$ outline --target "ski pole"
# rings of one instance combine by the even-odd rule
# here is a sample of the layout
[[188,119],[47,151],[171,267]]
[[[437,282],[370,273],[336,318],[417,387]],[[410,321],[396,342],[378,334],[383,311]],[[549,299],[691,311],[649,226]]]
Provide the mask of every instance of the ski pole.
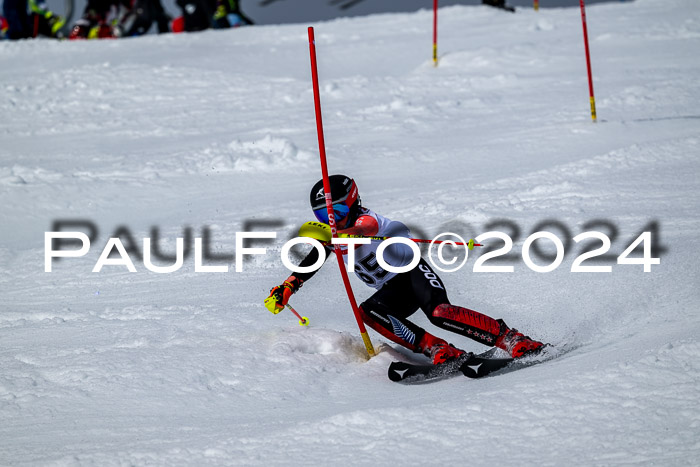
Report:
[[[450,240],[439,240],[419,239],[411,238],[410,240],[417,243],[433,243],[437,244],[446,243],[451,243],[455,245],[466,246],[471,250],[477,246],[481,247],[485,245],[481,244],[475,243],[473,239],[470,239],[467,243],[448,241]],[[385,236],[383,237],[373,236],[351,235],[340,235],[339,238],[366,238],[372,240],[386,240],[394,237]]]
[[286,303],[286,307],[299,319],[299,325],[304,326],[308,326],[309,322],[308,318],[306,317],[302,317],[291,305],[287,304]]
[[[417,243],[436,243],[434,244],[450,243],[461,246],[467,246],[471,250],[477,246],[481,247],[484,245],[475,243],[473,239],[470,239],[467,243],[448,241],[450,240],[439,240],[417,239],[410,239]],[[381,239],[387,239],[392,237],[384,237]]]
[[[324,240],[328,238],[327,225],[317,222],[306,222],[299,230],[299,236],[312,238],[319,241],[325,245],[332,245],[331,241]],[[466,243],[460,242],[456,242],[449,240],[434,240],[409,238],[416,243],[434,243],[438,244],[445,243],[451,243],[455,245],[466,246],[471,250],[476,246],[480,247],[485,245],[475,243],[475,239],[471,239]],[[338,238],[366,238],[366,239],[383,241],[395,237],[387,236],[369,236],[354,234],[336,233],[334,236],[331,228],[331,236]],[[458,236],[457,234],[447,233],[446,234]]]

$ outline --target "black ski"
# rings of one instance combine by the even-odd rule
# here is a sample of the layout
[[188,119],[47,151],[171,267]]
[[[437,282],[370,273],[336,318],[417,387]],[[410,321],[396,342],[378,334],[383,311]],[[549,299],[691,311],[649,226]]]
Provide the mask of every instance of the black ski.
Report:
[[468,378],[480,378],[500,370],[507,372],[521,369],[551,360],[575,349],[575,345],[567,345],[555,347],[547,343],[536,352],[516,359],[508,357],[496,357],[497,353],[504,354],[494,348],[480,354],[467,353],[455,360],[442,364],[413,364],[402,362],[394,362],[389,365],[388,376],[392,381],[410,384],[426,383],[455,376],[461,373]]
[[504,368],[513,362],[514,358],[502,358],[484,357],[477,355],[475,355],[462,364],[459,369],[464,375],[470,378],[480,378],[486,376],[491,373]]
[[457,359],[441,364],[434,365],[430,364],[412,364],[404,362],[392,362],[389,367],[388,376],[392,381],[406,383],[425,383],[450,377],[461,373],[470,378],[479,378],[501,369],[515,360],[511,358],[492,358],[493,349],[480,354],[467,353]]

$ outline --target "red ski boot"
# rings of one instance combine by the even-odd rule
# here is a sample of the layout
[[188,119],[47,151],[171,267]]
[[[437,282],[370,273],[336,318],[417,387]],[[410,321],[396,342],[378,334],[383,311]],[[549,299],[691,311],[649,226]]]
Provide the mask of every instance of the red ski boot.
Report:
[[522,334],[515,329],[510,329],[502,320],[498,320],[501,324],[501,333],[496,341],[495,346],[506,351],[514,358],[519,358],[524,356],[538,353],[544,346],[544,344],[534,340],[529,337]]
[[420,342],[419,347],[422,353],[431,358],[433,364],[441,364],[457,358],[465,353],[465,351],[459,349],[448,343],[442,339],[432,335],[426,332]]

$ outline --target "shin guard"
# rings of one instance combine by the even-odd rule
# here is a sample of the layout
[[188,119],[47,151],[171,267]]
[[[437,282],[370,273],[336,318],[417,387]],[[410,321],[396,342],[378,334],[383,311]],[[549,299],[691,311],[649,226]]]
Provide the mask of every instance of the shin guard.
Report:
[[493,346],[501,333],[501,323],[490,317],[473,310],[449,304],[441,304],[434,309],[430,318],[431,322],[440,327],[470,338],[478,342],[489,346]]
[[421,328],[407,321],[401,321],[390,315],[385,317],[375,312],[369,312],[360,305],[359,309],[363,322],[386,338],[409,349],[414,352],[421,352],[418,345],[422,338],[425,331]]

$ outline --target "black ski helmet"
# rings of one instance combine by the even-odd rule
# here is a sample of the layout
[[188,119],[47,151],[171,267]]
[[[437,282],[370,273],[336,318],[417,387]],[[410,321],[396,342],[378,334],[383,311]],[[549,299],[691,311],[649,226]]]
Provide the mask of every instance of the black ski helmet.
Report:
[[[349,216],[349,223],[353,223],[357,216],[360,206],[360,199],[357,185],[353,179],[344,175],[330,175],[329,180],[331,191],[331,195],[336,222],[339,222]],[[324,188],[322,178],[313,187],[310,193],[310,204],[318,220],[328,224],[328,216]]]

